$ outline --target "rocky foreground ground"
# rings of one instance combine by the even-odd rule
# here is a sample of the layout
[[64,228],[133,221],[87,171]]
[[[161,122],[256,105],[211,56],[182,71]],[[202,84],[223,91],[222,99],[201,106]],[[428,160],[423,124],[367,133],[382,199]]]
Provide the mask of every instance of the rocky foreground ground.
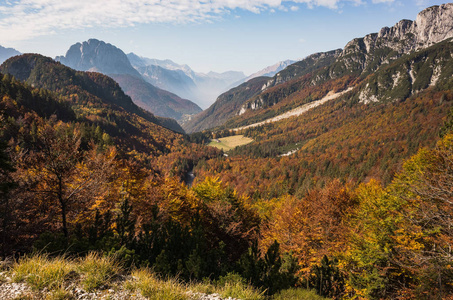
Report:
[[[1,273],[0,294],[0,300],[23,300],[60,299],[87,300],[94,299],[122,300],[133,299],[142,300],[150,299],[136,292],[127,290],[123,288],[119,285],[94,292],[88,292],[77,286],[73,286],[65,289],[67,292],[65,296],[60,295],[48,290],[36,291],[29,287],[28,284],[21,282],[17,283],[15,282],[3,272]],[[192,300],[240,300],[240,299],[228,297],[229,298],[223,298],[218,294],[206,294],[202,293],[188,292],[187,297]]]

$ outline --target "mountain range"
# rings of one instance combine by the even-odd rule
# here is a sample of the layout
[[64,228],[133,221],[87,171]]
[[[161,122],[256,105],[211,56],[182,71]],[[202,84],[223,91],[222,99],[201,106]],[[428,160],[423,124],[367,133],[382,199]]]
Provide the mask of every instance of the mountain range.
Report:
[[18,103],[28,109],[49,111],[45,117],[49,118],[51,114],[56,114],[57,118],[62,119],[58,112],[62,110],[72,112],[64,114],[69,116],[67,121],[83,123],[86,127],[94,126],[107,133],[113,141],[117,145],[125,152],[132,151],[145,152],[150,154],[159,155],[168,152],[168,148],[174,141],[179,139],[183,130],[175,120],[167,118],[157,117],[133,103],[130,97],[125,94],[117,83],[109,77],[99,73],[76,71],[59,63],[50,58],[35,54],[26,54],[10,58],[0,66],[0,73],[12,75],[15,79],[23,82],[30,90],[32,86],[34,90],[29,93],[40,95],[46,90],[51,92],[50,97],[58,99],[59,104],[48,105],[43,103],[44,107],[40,107],[39,103],[21,103],[25,101],[30,101],[23,92],[17,99]]
[[245,74],[242,72],[230,71],[222,73],[210,72],[206,74],[193,71],[188,65],[180,65],[170,60],[160,60],[140,57],[133,53],[129,53],[127,56],[134,67],[143,77],[148,82],[158,87],[172,92],[185,98],[190,99],[203,108],[208,107],[215,100],[217,96],[226,91],[235,83],[245,78]]
[[[91,39],[85,42],[72,45],[64,56],[58,56],[54,59],[74,69],[82,71],[100,72],[114,78],[132,99],[141,107],[159,116],[170,117],[184,123],[193,115],[201,111],[200,107],[207,107],[223,92],[242,83],[258,76],[271,76],[293,62],[289,60],[277,63],[247,77],[241,72],[230,71],[222,73],[210,72],[206,74],[193,71],[189,66],[178,64],[170,60],[160,60],[141,57],[133,53],[125,54],[122,50],[110,44],[95,39]],[[4,48],[0,46],[0,62],[21,53],[11,48]]]
[[173,118],[177,120],[183,119],[185,115],[190,115],[202,111],[197,105],[189,100],[183,99],[176,95],[167,91],[158,88],[145,81],[137,70],[133,68],[128,58],[124,52],[118,48],[110,44],[95,39],[91,39],[85,42],[73,44],[64,56],[60,56],[54,59],[76,70],[84,71],[99,72],[107,75],[115,79],[126,93],[130,95],[133,101],[143,108],[159,116]]
[[[389,73],[390,67],[395,61],[416,51],[420,51],[430,46],[453,37],[453,3],[428,8],[419,13],[415,21],[403,20],[392,27],[384,27],[379,31],[351,41],[342,49],[313,54],[300,61],[293,63],[264,82],[259,80],[242,85],[221,95],[209,109],[195,116],[184,125],[185,130],[191,132],[221,126],[229,119],[228,126],[249,124],[256,121],[261,121],[294,108],[299,105],[321,98],[329,91],[324,85],[336,80],[343,80],[343,88],[356,85],[362,102],[379,101],[396,97],[402,99],[433,84],[440,78],[445,77],[443,67],[447,58],[440,59],[436,57],[420,58],[421,61],[412,61],[399,66],[400,70]],[[375,79],[377,83],[358,84],[377,71],[386,68],[386,78]],[[221,118],[214,117],[221,111],[227,113]],[[316,91],[317,87],[324,91]]]
[[14,56],[22,54],[18,51],[12,48],[7,48],[0,46],[0,64],[2,63],[9,58],[13,56]]
[[296,62],[298,62],[294,60],[287,60],[283,61],[280,61],[273,65],[267,67],[250,75],[247,77],[239,81],[234,84],[233,88],[240,85],[240,84],[248,81],[254,78],[259,77],[271,77],[273,76],[290,65]]
[[[393,26],[351,41],[343,48],[313,54],[278,71],[280,64],[234,87],[220,95],[210,107],[183,124],[188,135],[174,119],[159,117],[137,105],[139,99],[152,94],[163,101],[152,105],[166,114],[174,113],[185,106],[175,95],[154,86],[148,80],[171,86],[184,79],[187,89],[197,87],[197,76],[186,66],[126,54],[115,47],[96,40],[78,44],[59,61],[37,54],[25,54],[9,58],[0,65],[0,247],[0,254],[6,256],[38,250],[44,253],[14,263],[3,281],[30,287],[36,297],[71,298],[86,295],[105,295],[105,286],[116,295],[163,296],[162,285],[177,292],[179,284],[203,282],[203,289],[213,290],[209,283],[223,289],[224,297],[267,299],[317,298],[331,299],[453,299],[452,255],[453,89],[453,7],[451,3],[428,8],[419,13],[415,21],[403,20]],[[126,286],[132,294],[123,294],[117,287],[126,285],[120,280],[85,287],[88,266],[98,274],[106,254],[115,255],[113,271],[123,264],[122,277],[135,279]],[[43,259],[60,266],[58,253],[71,256],[65,276],[45,286],[27,279],[56,277],[46,267],[36,268]],[[155,281],[160,275],[177,278],[171,286]],[[205,298],[204,294],[184,291],[179,298]],[[126,266],[145,265],[148,269],[142,272]],[[87,71],[79,71],[65,65],[64,61]],[[236,74],[208,75],[234,78]],[[107,271],[101,277],[112,278],[113,272]]]

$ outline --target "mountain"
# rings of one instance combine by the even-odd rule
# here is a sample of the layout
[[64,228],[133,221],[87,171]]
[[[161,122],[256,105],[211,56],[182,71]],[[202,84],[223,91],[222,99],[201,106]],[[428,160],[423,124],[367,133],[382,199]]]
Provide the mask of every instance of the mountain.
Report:
[[[70,47],[65,56],[60,56],[55,59],[76,70],[85,71],[99,72],[109,76],[123,79],[119,83],[121,87],[132,99],[136,103],[143,108],[159,116],[181,120],[183,116],[197,113],[202,110],[194,103],[189,100],[185,100],[174,94],[147,84],[145,80],[135,68],[131,64],[128,58],[124,52],[118,48],[110,44],[95,39],[91,39],[85,42],[76,44]],[[172,103],[167,103],[168,99],[172,99]],[[130,91],[137,91],[133,93]],[[129,78],[128,80],[123,78]]]
[[2,63],[9,58],[15,56],[22,54],[16,50],[12,48],[7,48],[0,46],[0,64]]
[[273,65],[267,67],[259,71],[252,74],[238,82],[237,82],[235,86],[237,86],[242,83],[250,80],[251,79],[258,77],[263,77],[263,76],[267,77],[271,77],[273,76],[290,65],[296,62],[297,61],[291,60],[284,60],[286,61],[281,61]]
[[[121,86],[125,93],[131,97],[137,105],[149,111],[159,112],[158,115],[175,119],[181,121],[188,115],[192,115],[200,112],[202,110],[195,104],[188,100],[182,99],[176,95],[167,91],[158,88],[138,77],[126,74],[111,74],[110,76]],[[153,98],[149,96],[153,94]]]
[[[237,87],[231,89],[218,97],[216,101],[210,108],[195,116],[189,121],[183,125],[186,131],[193,132],[223,125],[231,118],[238,115],[242,115],[247,109],[260,107],[263,98],[278,99],[281,95],[279,92],[277,95],[271,94],[272,90],[262,95],[269,87],[283,83],[280,74],[286,72],[293,75],[297,78],[302,77],[315,70],[323,68],[334,62],[337,57],[341,52],[341,50],[335,50],[323,53],[317,53],[309,56],[301,61],[292,64],[272,78],[266,77],[260,77],[252,79],[244,83]],[[290,90],[300,89],[301,85],[296,83],[297,87],[291,88]],[[253,103],[251,99],[258,99],[257,103]],[[229,112],[224,116],[218,117],[225,112]],[[261,94],[261,98],[257,97]]]
[[133,53],[129,53],[127,56],[132,65],[136,68],[144,67],[149,66],[158,66],[168,70],[180,70],[184,72],[188,76],[193,79],[195,77],[195,73],[187,64],[181,65],[176,63],[169,59],[162,60],[143,57],[137,55]]
[[[174,120],[157,117],[135,105],[129,96],[125,95],[118,84],[111,78],[99,73],[76,71],[57,62],[50,58],[35,54],[26,54],[8,59],[0,67],[0,73],[9,74],[31,86],[52,91],[58,96],[62,97],[72,108],[80,120],[85,120],[99,126],[115,139],[113,140],[124,149],[132,148],[142,151],[156,154],[167,149],[165,143],[172,144],[171,140],[177,138],[177,135],[166,127],[176,131],[183,132],[182,128]],[[162,139],[158,136],[166,136],[165,142],[156,142]]]
[[70,47],[65,56],[58,56],[55,60],[74,69],[81,71],[86,71],[97,72],[105,74],[128,74],[140,77],[139,73],[133,68],[124,52],[118,48],[110,44],[94,39],[89,39],[88,41],[81,43],[76,43]]
[[232,85],[246,77],[243,72],[230,71],[222,73],[210,72],[206,74],[193,71],[188,65],[181,65],[169,60],[161,60],[142,57],[130,52],[127,56],[134,67],[143,77],[146,81],[158,87],[172,92],[184,98],[190,99],[204,109],[214,102],[217,96],[229,89]]
[[260,92],[270,78],[268,77],[258,77],[249,80],[246,82],[220,95],[217,99],[209,108],[198,114],[191,117],[191,119],[183,124],[183,128],[188,132],[196,132],[211,128],[217,127],[225,123],[229,119],[233,117],[241,107],[243,103],[243,99],[248,99]]
[[[451,127],[451,110],[453,103],[453,52],[452,23],[453,3],[428,8],[421,12],[415,21],[402,21],[390,28],[384,28],[376,33],[352,40],[342,49],[312,55],[282,70],[273,77],[257,83],[256,87],[261,86],[257,93],[236,93],[240,87],[245,91],[253,86],[243,85],[224,94],[238,97],[219,97],[212,110],[206,113],[200,121],[206,128],[219,127],[209,130],[217,137],[227,134],[243,134],[255,141],[230,151],[227,159],[212,161],[196,169],[199,177],[216,170],[220,179],[231,184],[239,191],[251,197],[270,199],[288,194],[302,197],[310,190],[335,179],[359,183],[376,179],[388,185],[402,166],[402,162],[423,147],[434,147],[446,120]],[[310,109],[299,115],[254,127],[239,129],[239,127],[264,121],[323,98],[327,95],[347,90],[339,96]],[[220,126],[212,123],[219,111],[228,111],[231,117]],[[187,131],[195,131],[203,129],[199,123]]]
[[170,60],[161,61],[154,59],[142,58],[132,53],[127,55],[133,66],[147,82],[161,89],[169,91],[187,99],[195,99],[195,92],[197,89],[196,85],[193,79],[195,76],[194,72],[186,65],[182,66],[175,63]]
[[[311,55],[300,61],[290,65],[272,77],[264,84],[261,92],[254,95],[247,94],[242,98],[235,99],[235,108],[239,102],[244,103],[230,115],[234,116],[226,126],[241,126],[264,120],[279,113],[283,113],[305,103],[321,98],[327,94],[332,86],[346,88],[361,82],[381,68],[390,65],[405,55],[412,53],[453,37],[453,3],[428,8],[419,13],[415,21],[403,20],[392,27],[384,27],[377,33],[373,33],[361,38],[356,38],[346,44],[345,48]],[[408,96],[421,89],[426,88],[427,84],[421,84],[422,80],[414,77],[418,71],[419,62],[412,62],[409,67],[396,73],[392,74],[394,83],[391,90],[405,90],[403,98]],[[370,85],[362,94],[363,102],[376,101],[388,98],[389,90],[373,89]],[[430,70],[423,72],[426,78],[423,82],[429,80],[434,81],[439,74],[439,68],[437,58],[432,58]],[[199,124],[198,128],[209,128],[209,125]],[[407,74],[411,77],[409,81],[403,80]]]

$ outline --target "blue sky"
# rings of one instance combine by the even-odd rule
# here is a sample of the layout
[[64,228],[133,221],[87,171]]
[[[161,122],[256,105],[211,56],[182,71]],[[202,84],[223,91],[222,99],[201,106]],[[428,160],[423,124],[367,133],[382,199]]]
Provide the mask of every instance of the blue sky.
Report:
[[181,64],[187,64],[198,72],[237,70],[250,74],[276,62],[288,59],[299,59],[316,52],[342,48],[349,40],[377,31],[384,26],[392,26],[401,19],[415,19],[418,12],[424,8],[444,3],[442,1],[426,0],[303,0],[288,1],[284,0],[79,0],[1,0],[0,5],[0,45],[15,48],[22,52],[33,52],[53,57],[64,54],[72,44],[94,38],[113,44],[127,53],[132,52],[149,58],[170,59]]

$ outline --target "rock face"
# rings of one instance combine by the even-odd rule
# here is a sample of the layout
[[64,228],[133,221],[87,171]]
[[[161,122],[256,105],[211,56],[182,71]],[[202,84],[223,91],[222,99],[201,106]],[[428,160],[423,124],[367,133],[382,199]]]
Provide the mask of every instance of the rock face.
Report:
[[438,6],[432,6],[420,12],[415,21],[407,20],[401,20],[392,27],[384,27],[377,33],[369,34],[362,38],[357,38],[349,42],[345,47],[339,57],[346,58],[352,54],[361,53],[366,54],[363,58],[357,61],[364,70],[374,62],[376,50],[381,49],[394,50],[393,56],[383,60],[388,62],[388,59],[399,57],[400,55],[431,46],[444,40],[453,37],[453,3],[449,3]]
[[112,45],[95,39],[91,39],[82,43],[77,43],[71,46],[66,55],[57,57],[56,60],[59,61],[65,65],[77,70],[84,71],[93,71],[105,74],[125,74],[134,75],[140,77],[140,74],[133,68],[126,55],[123,51]]
[[415,26],[417,42],[428,46],[446,39],[453,37],[453,3],[449,3],[438,6],[434,6],[426,9],[419,13],[417,17],[415,22]]

